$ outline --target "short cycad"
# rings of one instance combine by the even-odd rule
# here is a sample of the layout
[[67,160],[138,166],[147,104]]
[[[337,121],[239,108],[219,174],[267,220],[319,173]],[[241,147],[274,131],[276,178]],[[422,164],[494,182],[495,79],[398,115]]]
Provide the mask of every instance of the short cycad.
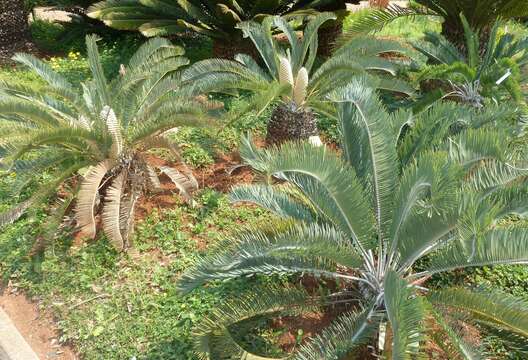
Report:
[[453,91],[449,95],[454,96],[463,101],[478,106],[483,106],[488,98],[497,104],[507,100],[512,100],[518,103],[524,102],[521,85],[522,75],[528,67],[528,37],[516,36],[510,33],[500,33],[501,22],[497,22],[491,29],[489,40],[486,44],[479,44],[478,32],[473,31],[465,17],[461,14],[461,20],[465,31],[464,36],[466,53],[462,53],[454,44],[439,34],[432,32],[427,32],[425,38],[421,41],[415,41],[411,44],[427,58],[427,63],[422,68],[418,75],[418,81],[432,80],[447,87],[451,86]]
[[[255,276],[303,274],[315,278],[329,279],[338,285],[327,291],[308,292],[298,287],[260,285],[250,288],[219,305],[195,330],[197,352],[205,358],[249,358],[254,349],[241,342],[236,332],[238,324],[284,315],[294,316],[319,306],[342,309],[332,323],[286,359],[349,359],[364,353],[359,349],[369,346],[376,355],[399,360],[419,357],[427,343],[435,342],[448,351],[452,359],[481,359],[478,349],[465,341],[455,325],[462,315],[464,321],[496,329],[501,337],[526,343],[528,336],[528,303],[492,289],[449,288],[439,289],[426,283],[432,275],[464,268],[501,264],[528,263],[528,231],[508,222],[500,223],[511,214],[528,216],[528,171],[519,167],[508,146],[507,134],[492,127],[473,127],[453,132],[446,140],[424,148],[405,164],[398,160],[397,147],[403,135],[402,124],[408,124],[409,114],[401,111],[390,115],[363,78],[330,95],[336,105],[341,133],[341,152],[300,142],[286,143],[281,147],[261,151],[247,141],[242,150],[243,159],[269,179],[265,184],[239,186],[230,194],[233,201],[257,204],[277,215],[277,222],[238,233],[217,252],[206,257],[182,276],[178,284],[181,291],[188,292],[211,281]],[[432,110],[413,118],[413,124],[420,124]]]
[[[179,169],[152,165],[146,150],[157,148],[167,149],[179,160],[178,146],[163,136],[165,131],[181,126],[205,126],[204,104],[191,96],[191,85],[181,81],[180,68],[188,63],[181,48],[173,46],[169,41],[157,38],[147,42],[133,55],[127,66],[121,66],[120,74],[109,82],[105,76],[94,36],[88,36],[86,40],[89,64],[92,77],[76,88],[47,64],[30,55],[18,54],[13,59],[28,67],[47,84],[41,89],[23,86],[13,82],[0,82],[0,138],[3,164],[14,170],[21,187],[36,174],[48,173],[51,180],[43,184],[30,198],[2,216],[0,221],[4,224],[15,220],[25,212],[42,202],[61,185],[82,174],[80,184],[73,190],[77,196],[75,215],[79,228],[89,237],[96,236],[96,215],[102,213],[102,226],[110,241],[120,250],[130,248],[135,208],[139,198],[148,191],[160,189],[159,173],[167,174],[187,201],[192,201],[191,193],[198,185],[190,170],[180,161]],[[62,218],[63,213],[51,214]]]
[[[345,85],[358,75],[370,74],[372,85],[379,88],[411,95],[413,89],[404,82],[391,78],[398,72],[399,65],[380,56],[387,53],[400,54],[409,54],[410,50],[395,41],[384,40],[361,36],[355,38],[344,45],[320,66],[315,66],[318,46],[318,29],[328,21],[335,19],[335,15],[331,13],[322,13],[307,23],[303,33],[297,33],[283,17],[268,17],[262,23],[246,22],[238,24],[244,35],[252,40],[260,55],[258,62],[247,55],[238,54],[235,61],[216,59],[205,60],[192,65],[183,75],[198,79],[197,85],[202,91],[231,92],[235,90],[250,91],[254,96],[245,110],[261,111],[275,101],[280,100],[280,104],[274,112],[268,126],[268,143],[275,144],[286,140],[307,138],[317,133],[315,111],[325,113],[332,112],[332,108],[326,101],[326,95],[337,88]],[[275,35],[277,31],[282,32],[289,45],[286,49],[278,41]]]

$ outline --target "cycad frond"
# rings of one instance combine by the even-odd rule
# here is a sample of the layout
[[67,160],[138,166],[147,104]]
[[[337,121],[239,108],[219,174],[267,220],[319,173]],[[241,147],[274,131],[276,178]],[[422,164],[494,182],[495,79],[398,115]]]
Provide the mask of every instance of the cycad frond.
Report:
[[88,57],[88,60],[93,78],[97,86],[97,91],[100,103],[103,106],[108,106],[112,103],[107,80],[102,66],[100,57],[96,42],[97,42],[98,38],[95,34],[90,36],[87,36],[86,41]]
[[435,310],[429,302],[427,302],[428,307],[432,308],[428,310],[438,327],[436,327],[430,331],[430,337],[446,354],[450,359],[469,360],[484,360],[484,355],[479,352],[475,347],[463,340],[461,334],[454,329],[447,321],[442,314]]
[[170,167],[164,166],[159,168],[162,172],[162,173],[166,174],[175,185],[180,193],[186,201],[192,204],[193,203],[192,192],[196,190],[195,183],[185,175],[181,173],[177,170]]
[[291,218],[299,221],[308,222],[313,221],[314,217],[314,209],[309,207],[309,204],[294,198],[284,191],[282,191],[275,186],[267,185],[242,185],[234,187],[229,195],[230,200],[235,203],[245,202],[255,204],[274,213],[278,216],[286,219]]
[[414,8],[406,7],[401,7],[392,3],[387,9],[375,9],[371,10],[365,15],[355,21],[347,30],[343,35],[343,39],[345,40],[350,37],[354,37],[357,33],[368,32],[375,30],[380,30],[389,23],[403,17],[414,17],[420,15],[438,15],[432,12]]
[[477,291],[473,291],[463,288],[452,288],[444,290],[436,291],[428,298],[432,303],[438,306],[443,306],[466,312],[471,313],[477,321],[481,321],[485,324],[493,324],[495,327],[518,334],[528,340],[528,304],[525,302],[508,294],[488,289],[482,289]]
[[76,210],[75,209],[77,225],[85,235],[91,238],[95,237],[96,232],[95,215],[95,208],[98,197],[99,186],[101,182],[113,165],[105,160],[96,166],[90,169],[85,176],[80,188],[78,195]]
[[19,219],[27,210],[29,208],[33,205],[33,201],[31,199],[25,201],[6,211],[0,213],[0,226],[4,226],[12,223]]
[[453,244],[450,248],[440,251],[432,256],[431,262],[426,271],[428,274],[453,270],[459,268],[488,266],[504,264],[523,264],[528,263],[528,233],[525,228],[499,228],[491,230],[475,243],[474,248],[469,251],[459,244]]
[[106,105],[101,112],[100,116],[103,121],[106,125],[108,130],[111,135],[113,140],[112,147],[112,151],[111,158],[116,159],[120,156],[123,150],[123,142],[120,125],[113,109]]
[[36,73],[51,86],[55,88],[64,90],[69,92],[73,91],[73,86],[62,76],[54,71],[51,66],[50,66],[32,55],[19,53],[14,56],[13,60],[22,64],[26,66],[32,70]]
[[181,290],[187,292],[205,283],[215,279],[229,279],[247,275],[262,273],[293,274],[305,273],[332,278],[348,277],[335,272],[336,266],[341,265],[353,268],[361,264],[360,258],[356,253],[354,247],[337,231],[331,227],[313,224],[309,226],[295,226],[282,230],[244,232],[237,241],[231,241],[222,245],[222,251],[199,262],[194,269],[185,273],[178,282]]
[[414,353],[413,344],[420,341],[423,324],[424,308],[422,301],[419,297],[414,297],[408,283],[404,280],[400,278],[396,272],[389,272],[386,277],[384,284],[385,288],[384,300],[388,317],[392,331],[392,360],[404,360],[409,358],[409,354]]
[[292,357],[292,359],[301,360],[339,359],[361,346],[369,342],[370,338],[373,337],[377,329],[378,322],[375,314],[370,315],[371,307],[369,307],[359,312],[345,313],[332,322],[332,324],[312,339],[306,344],[301,345],[298,351]]
[[266,157],[261,159],[260,166],[254,161],[249,161],[258,168],[265,169],[268,176],[275,176],[294,184],[310,201],[320,214],[328,218],[345,233],[350,234],[358,246],[368,246],[370,240],[367,235],[373,224],[372,214],[363,189],[352,168],[342,161],[336,153],[324,147],[315,147],[310,144],[302,143],[289,143],[278,149],[271,150]]
[[389,116],[378,99],[366,85],[366,79],[360,79],[354,81],[348,86],[339,90],[331,95],[331,99],[337,103],[339,123],[343,134],[342,141],[345,151],[345,158],[354,168],[363,181],[365,187],[372,189],[373,205],[379,229],[385,235],[392,216],[392,206],[393,194],[395,190],[397,177],[396,140],[392,135],[389,126]]
[[109,188],[107,189],[102,216],[103,228],[105,233],[114,247],[119,251],[122,251],[124,247],[124,240],[121,231],[121,224],[120,220],[124,183],[126,180],[126,176],[125,172],[122,172],[113,180]]
[[282,313],[294,315],[310,310],[314,310],[315,306],[310,303],[309,298],[304,290],[290,287],[266,286],[258,286],[251,291],[239,294],[236,299],[229,300],[216,307],[210,315],[194,330],[195,342],[195,348],[199,356],[206,358],[210,356],[229,356],[234,358],[253,359],[265,359],[245,350],[235,339],[231,332],[240,323],[259,317]]
[[37,210],[34,208],[44,201],[54,192],[58,186],[80,169],[88,164],[85,162],[78,162],[66,168],[62,167],[57,171],[52,174],[52,180],[45,183],[40,186],[37,191],[33,193],[29,199],[0,214],[0,226],[3,226],[12,223],[20,218],[25,213],[29,210]]

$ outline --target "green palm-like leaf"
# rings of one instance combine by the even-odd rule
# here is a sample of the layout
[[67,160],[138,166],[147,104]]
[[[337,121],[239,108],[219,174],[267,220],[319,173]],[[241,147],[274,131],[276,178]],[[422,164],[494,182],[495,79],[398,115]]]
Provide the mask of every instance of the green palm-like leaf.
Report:
[[473,291],[462,288],[452,288],[447,290],[437,291],[429,297],[430,301],[434,304],[453,308],[471,313],[477,321],[480,321],[486,324],[492,324],[496,327],[504,329],[508,331],[516,333],[524,338],[528,338],[528,304],[508,294],[498,292],[494,290],[482,289],[479,291]]
[[420,298],[414,297],[408,283],[399,277],[396,272],[389,272],[385,280],[385,289],[384,300],[388,317],[392,328],[392,359],[397,360],[409,359],[409,353],[413,353],[412,344],[420,341],[420,334],[422,326],[424,311],[423,305]]
[[[502,220],[511,213],[526,214],[527,180],[519,154],[513,150],[509,137],[516,130],[506,125],[516,113],[497,106],[484,110],[451,103],[434,104],[415,114],[405,111],[389,114],[372,88],[367,86],[369,79],[362,77],[333,92],[328,105],[334,106],[340,132],[339,150],[300,142],[288,142],[279,147],[260,149],[247,137],[243,138],[240,153],[245,163],[261,174],[266,184],[236,187],[231,196],[232,201],[256,203],[283,218],[236,235],[190,269],[179,280],[179,289],[186,292],[211,281],[258,275],[283,274],[305,274],[313,278],[330,278],[338,283],[330,296],[312,296],[312,300],[341,310],[341,305],[364,310],[359,313],[342,313],[326,328],[292,354],[292,358],[306,359],[339,358],[352,355],[363,345],[369,345],[382,356],[394,359],[407,359],[420,356],[425,339],[441,342],[446,352],[455,359],[477,359],[478,352],[466,344],[451,327],[449,319],[464,315],[464,321],[478,321],[484,328],[492,328],[514,344],[525,338],[524,320],[525,304],[508,297],[501,303],[498,294],[483,305],[487,308],[480,313],[478,305],[485,293],[474,295],[467,289],[457,289],[452,292],[430,288],[426,280],[434,274],[467,267],[503,264],[525,264],[528,260],[528,231],[514,225],[507,226]],[[237,348],[226,331],[216,326],[219,343],[239,350],[234,356],[245,356],[250,350]],[[415,263],[425,257],[422,272],[414,272]],[[205,342],[198,347],[214,356],[214,351]]]
[[255,204],[274,213],[281,218],[290,218],[301,221],[308,222],[313,221],[315,213],[313,208],[310,208],[308,203],[292,196],[282,191],[278,191],[275,186],[263,185],[249,185],[245,186],[238,186],[233,189],[229,195],[231,202],[245,202]]
[[[330,98],[338,104],[338,116],[341,120],[342,132],[348,134],[344,139],[346,159],[354,167],[360,178],[367,181],[364,186],[372,189],[373,203],[380,234],[386,235],[387,229],[392,213],[392,208],[391,204],[396,185],[396,139],[392,137],[388,127],[389,121],[387,113],[379,110],[382,106],[372,94],[365,90],[365,82],[360,80],[354,82],[342,91],[338,92]],[[359,142],[353,139],[362,139]]]
[[[372,216],[362,187],[353,170],[334,153],[323,147],[315,147],[309,144],[295,143],[285,144],[281,149],[270,150],[268,161],[264,160],[259,167],[263,168],[269,176],[275,176],[294,184],[310,201],[320,214],[325,216],[334,223],[344,232],[350,234],[358,246],[367,246],[370,241],[368,233],[372,225]],[[355,216],[346,215],[355,213]]]
[[302,345],[298,351],[293,357],[293,359],[304,360],[333,359],[339,359],[349,354],[360,346],[366,344],[375,333],[378,323],[376,318],[376,314],[371,314],[371,309],[368,308],[360,312],[345,313],[339,317],[328,327],[306,344]]
[[461,245],[456,244],[451,247],[436,254],[432,257],[432,261],[425,273],[435,273],[448,271],[459,268],[488,266],[504,264],[524,264],[528,262],[528,232],[522,228],[500,228],[488,231],[482,239],[475,244],[475,248],[469,252]]
[[[244,233],[239,240],[230,244],[224,244],[229,250],[200,263],[197,267],[183,275],[179,283],[180,289],[186,292],[214,279],[226,279],[260,273],[276,273],[289,274],[306,272],[319,276],[324,276],[338,279],[341,275],[335,272],[336,265],[355,267],[361,264],[360,259],[353,248],[340,232],[328,226],[313,225],[309,226],[295,226],[283,231]],[[244,256],[234,259],[234,255],[244,253]]]
[[462,339],[461,334],[455,330],[439,312],[433,309],[431,304],[427,301],[427,306],[430,307],[429,313],[430,312],[434,320],[439,327],[441,331],[433,331],[430,335],[433,340],[450,358],[468,360],[480,360],[485,358],[479,351]]
[[309,298],[304,290],[288,287],[267,287],[259,286],[255,291],[239,294],[237,298],[224,303],[216,308],[210,317],[194,330],[195,341],[197,354],[207,359],[209,355],[231,356],[232,358],[253,359],[265,359],[246,350],[236,341],[231,332],[239,323],[263,316],[283,313],[298,314],[305,310],[312,310],[316,307],[309,302]]

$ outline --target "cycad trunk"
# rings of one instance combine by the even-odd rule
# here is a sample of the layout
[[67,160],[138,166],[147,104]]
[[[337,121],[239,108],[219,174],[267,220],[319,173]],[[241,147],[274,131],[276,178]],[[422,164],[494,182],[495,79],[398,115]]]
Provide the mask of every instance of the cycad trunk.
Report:
[[338,19],[324,24],[320,27],[318,34],[319,44],[318,49],[318,54],[324,57],[330,57],[335,47],[337,38],[341,35],[343,28],[343,21],[347,14],[347,3],[359,4],[359,0],[352,0],[348,1],[342,0],[338,0],[336,1],[330,2],[326,5],[315,9],[322,12],[325,11],[334,12]]
[[325,58],[329,58],[334,51],[337,39],[342,33],[343,27],[343,23],[340,19],[336,21],[333,21],[330,25],[320,28],[318,32],[318,54]]
[[[463,54],[467,56],[467,46],[465,38],[463,25],[461,23],[443,22],[442,27],[441,34],[448,40],[456,46]],[[488,43],[490,38],[491,28],[487,27],[478,31],[479,43],[480,55],[484,55]]]
[[18,47],[19,45],[22,51],[29,37],[28,20],[28,14],[23,0],[0,0],[0,57],[8,57],[14,51],[18,51]]
[[317,135],[318,131],[317,132],[316,118],[313,112],[301,109],[294,111],[284,104],[280,104],[274,111],[268,124],[266,141],[267,145],[278,145],[286,141],[293,140],[300,140],[307,139],[312,136]]
[[240,40],[233,40],[229,41],[225,40],[215,39],[213,42],[213,57],[218,58],[232,60],[234,59],[236,55],[240,53],[249,55],[258,61],[259,57],[258,52],[252,42],[246,39]]
[[389,0],[369,0],[369,5],[370,7],[387,8],[390,2]]

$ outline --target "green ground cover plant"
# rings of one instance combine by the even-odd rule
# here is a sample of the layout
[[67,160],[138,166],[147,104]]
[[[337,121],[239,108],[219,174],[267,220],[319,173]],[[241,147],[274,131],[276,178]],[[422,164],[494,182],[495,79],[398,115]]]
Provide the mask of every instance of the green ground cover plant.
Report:
[[40,218],[25,219],[5,229],[0,237],[0,269],[4,280],[10,280],[12,285],[27,291],[29,295],[41,300],[44,307],[58,315],[60,328],[63,332],[61,341],[73,342],[85,359],[128,359],[132,357],[152,359],[192,359],[192,330],[195,323],[222,301],[227,294],[235,294],[243,288],[254,286],[256,280],[241,281],[237,284],[218,284],[201,293],[186,297],[176,296],[173,281],[201,254],[208,251],[204,247],[204,242],[213,247],[226,232],[235,231],[240,225],[266,221],[267,215],[260,209],[239,206],[234,212],[225,195],[206,189],[195,197],[201,208],[182,207],[153,212],[137,226],[136,243],[141,256],[134,259],[123,257],[116,252],[107,240],[92,242],[71,248],[71,239],[67,232],[60,234],[40,259],[31,260],[27,255],[32,245],[35,225],[46,218],[42,212]]

